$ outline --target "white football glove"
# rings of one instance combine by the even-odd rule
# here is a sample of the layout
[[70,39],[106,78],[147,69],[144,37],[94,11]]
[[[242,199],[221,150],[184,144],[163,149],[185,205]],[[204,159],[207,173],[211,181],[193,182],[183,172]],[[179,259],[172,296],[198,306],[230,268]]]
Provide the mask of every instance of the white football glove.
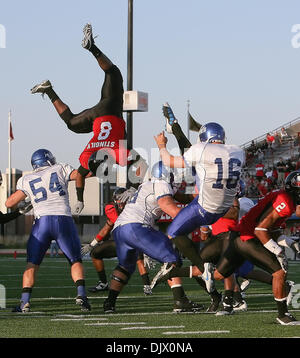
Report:
[[156,263],[152,258],[145,254],[144,255],[144,267],[148,267],[150,269],[154,269],[156,265]]
[[287,273],[288,269],[288,260],[283,250],[282,252],[277,255],[276,256],[284,272]]
[[90,253],[95,246],[99,243],[101,242],[97,241],[99,240],[93,239],[93,241],[89,244],[84,245],[81,249],[81,255],[84,256]]
[[133,187],[131,187],[124,192],[122,194],[118,195],[118,199],[121,203],[125,203],[131,199],[134,195],[136,193],[136,189]]
[[32,210],[33,207],[30,201],[22,200],[24,201],[19,202],[18,207],[19,212],[24,215],[25,214],[31,210]]
[[298,241],[296,241],[291,245],[291,249],[294,250],[298,257],[300,257],[300,245]]
[[83,209],[84,207],[84,203],[80,201],[77,201],[77,202],[74,209],[74,213],[77,215],[79,215]]

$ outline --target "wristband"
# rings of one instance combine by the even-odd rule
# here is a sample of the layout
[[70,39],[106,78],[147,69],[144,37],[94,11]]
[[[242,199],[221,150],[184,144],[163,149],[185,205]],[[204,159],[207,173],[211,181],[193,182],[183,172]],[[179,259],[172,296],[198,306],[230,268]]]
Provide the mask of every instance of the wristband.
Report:
[[282,252],[282,250],[276,242],[272,239],[271,239],[265,243],[264,246],[267,249],[271,252],[275,254],[276,256]]
[[104,237],[98,234],[97,234],[95,238],[97,241],[102,241]]
[[91,247],[93,247],[97,245],[98,243],[98,239],[97,241],[95,237],[92,242],[90,244]]

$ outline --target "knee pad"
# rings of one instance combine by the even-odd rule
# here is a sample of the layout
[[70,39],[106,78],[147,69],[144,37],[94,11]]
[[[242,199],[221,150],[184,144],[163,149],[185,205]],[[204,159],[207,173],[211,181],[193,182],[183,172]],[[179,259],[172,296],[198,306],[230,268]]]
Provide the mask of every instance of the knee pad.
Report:
[[125,285],[127,284],[129,280],[131,275],[128,271],[124,269],[120,266],[118,265],[114,270],[114,271],[118,271],[127,277],[126,278],[126,279],[121,278],[117,276],[114,274],[112,274],[111,278],[116,281],[121,283]]

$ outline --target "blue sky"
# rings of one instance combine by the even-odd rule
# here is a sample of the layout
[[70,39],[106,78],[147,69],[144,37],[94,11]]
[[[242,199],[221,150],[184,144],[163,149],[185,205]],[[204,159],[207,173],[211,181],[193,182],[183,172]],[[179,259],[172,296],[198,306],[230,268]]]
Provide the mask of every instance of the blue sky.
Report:
[[[148,151],[156,146],[153,137],[165,127],[161,109],[162,105],[166,100],[170,103],[183,128],[186,129],[187,100],[190,100],[190,110],[195,119],[202,123],[214,121],[224,126],[228,143],[242,144],[300,116],[300,48],[294,48],[291,43],[293,37],[292,26],[300,23],[300,1],[258,0],[245,1],[235,0],[218,1],[188,0],[134,0],[133,71],[133,89],[147,92],[149,96],[149,112],[133,114],[134,129],[132,142],[136,148],[144,148]],[[11,108],[13,129],[15,139],[12,143],[12,166],[25,170],[30,170],[30,158],[33,151],[39,148],[49,148],[59,160],[78,167],[78,157],[90,138],[91,134],[76,134],[68,130],[53,108],[48,98],[30,94],[30,88],[41,80],[50,79],[56,91],[75,113],[94,105],[98,101],[104,76],[92,55],[81,47],[82,29],[86,22],[92,23],[97,44],[110,59],[119,66],[123,74],[125,90],[127,85],[127,0],[93,1],[57,1],[45,2],[34,0],[20,1],[13,0],[1,4],[0,23],[6,30],[6,48],[0,48],[0,99],[1,147],[0,170],[7,168],[7,116]],[[169,135],[169,148],[176,147],[176,141]],[[196,138],[193,133],[190,138],[195,142]]]

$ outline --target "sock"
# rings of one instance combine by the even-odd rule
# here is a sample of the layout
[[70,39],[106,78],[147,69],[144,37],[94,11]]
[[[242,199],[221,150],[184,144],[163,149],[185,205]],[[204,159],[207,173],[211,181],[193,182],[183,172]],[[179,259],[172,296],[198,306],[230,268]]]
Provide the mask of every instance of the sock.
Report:
[[105,270],[101,270],[103,271],[98,271],[97,273],[100,281],[104,283],[107,283],[107,279]]
[[31,294],[32,292],[32,288],[30,287],[24,287],[22,290],[21,300],[21,304],[20,306],[22,309],[24,305],[30,301]]
[[99,58],[102,54],[102,52],[94,43],[89,50],[96,58]]
[[279,317],[283,317],[288,311],[287,307],[287,303],[286,299],[282,301],[278,301],[276,300],[278,311],[278,313]]
[[150,285],[150,281],[148,273],[144,273],[146,274],[141,275],[142,280],[144,285]]
[[58,95],[56,93],[51,86],[50,88],[46,89],[45,92],[48,96],[52,103],[56,100],[59,99]]
[[77,290],[77,296],[86,297],[85,285],[85,281],[84,279],[80,279],[75,282],[75,283]]
[[224,293],[224,297],[223,302],[227,305],[232,306],[233,304],[233,291],[231,290],[225,290]]
[[210,293],[211,298],[215,301],[216,300],[220,300],[222,296],[215,288],[214,291]]
[[178,301],[182,300],[185,296],[185,293],[183,287],[180,285],[175,285],[171,287],[172,293],[173,293],[174,301]]
[[108,300],[112,305],[115,305],[116,300],[120,292],[112,289],[109,289]]
[[242,299],[241,293],[240,291],[236,291],[234,292],[233,293],[233,299],[238,302],[243,302],[243,297]]

